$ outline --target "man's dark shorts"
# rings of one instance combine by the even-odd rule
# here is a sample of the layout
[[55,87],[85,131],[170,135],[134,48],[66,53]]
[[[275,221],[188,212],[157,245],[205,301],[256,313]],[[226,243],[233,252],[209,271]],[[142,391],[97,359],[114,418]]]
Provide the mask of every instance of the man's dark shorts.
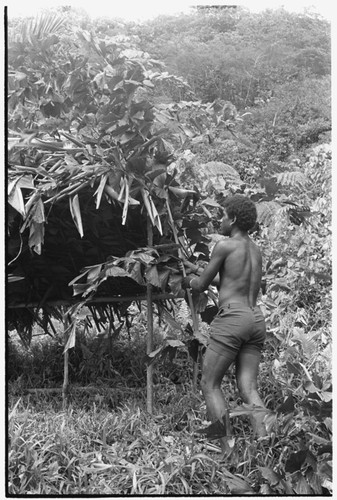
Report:
[[210,339],[208,344],[208,348],[223,356],[233,355],[233,361],[238,352],[248,352],[260,356],[264,343],[266,335],[265,319],[259,306],[252,308],[239,303],[228,303],[221,307],[211,324],[210,331]]

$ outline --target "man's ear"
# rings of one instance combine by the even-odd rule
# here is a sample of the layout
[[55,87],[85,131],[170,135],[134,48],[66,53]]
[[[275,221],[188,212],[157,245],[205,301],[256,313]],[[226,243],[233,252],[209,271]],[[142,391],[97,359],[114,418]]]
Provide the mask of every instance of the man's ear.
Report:
[[236,223],[236,217],[235,215],[233,219],[230,223],[230,225],[232,225]]

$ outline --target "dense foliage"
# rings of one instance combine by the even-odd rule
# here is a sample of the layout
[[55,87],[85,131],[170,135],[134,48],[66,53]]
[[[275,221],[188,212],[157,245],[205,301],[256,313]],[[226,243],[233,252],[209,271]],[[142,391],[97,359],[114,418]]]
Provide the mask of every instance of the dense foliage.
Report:
[[[10,344],[9,372],[12,386],[10,425],[10,493],[149,494],[327,494],[331,493],[332,390],[331,385],[331,244],[330,43],[328,23],[314,15],[292,15],[282,10],[252,14],[240,8],[203,10],[189,16],[164,17],[139,25],[101,19],[93,22],[72,10],[28,22],[12,20],[9,27],[8,115],[9,137],[9,239],[8,244],[11,299],[37,300],[47,307],[49,297],[81,296],[84,302],[99,293],[115,277],[114,287],[127,277],[135,290],[149,282],[157,290],[181,296],[176,247],[161,251],[146,247],[146,216],[154,227],[155,244],[173,244],[175,231],[191,262],[206,263],[215,240],[222,198],[237,191],[251,197],[258,205],[258,225],[252,236],[263,249],[265,284],[261,298],[269,330],[261,370],[261,392],[269,411],[266,422],[270,440],[258,443],[248,438],[250,431],[245,420],[251,409],[240,406],[231,372],[225,380],[235,432],[235,455],[220,473],[205,444],[191,436],[207,419],[199,394],[190,394],[192,377],[189,357],[197,354],[188,309],[183,300],[158,305],[156,348],[145,360],[155,365],[158,407],[150,428],[141,416],[142,398],[121,409],[121,395],[112,401],[105,384],[137,388],[144,385],[144,336],[146,316],[127,306],[109,321],[103,310],[77,313],[70,344],[71,376],[76,385],[100,381],[102,391],[87,401],[88,412],[82,410],[83,402],[73,398],[73,410],[63,415],[61,429],[56,422],[60,407],[45,399],[53,424],[37,399],[16,401],[25,388],[61,383],[62,340],[54,323],[54,342],[33,344],[29,355],[14,342]],[[33,322],[40,319],[36,310],[30,317],[28,332],[13,321],[22,337],[29,344]],[[194,305],[201,311],[215,302],[211,292]],[[207,335],[207,324],[201,322],[198,338],[201,343]],[[51,326],[49,318],[39,321],[45,331]],[[39,413],[39,427],[34,420],[34,411]],[[101,436],[97,421],[105,428]],[[74,33],[74,19],[80,28]]]

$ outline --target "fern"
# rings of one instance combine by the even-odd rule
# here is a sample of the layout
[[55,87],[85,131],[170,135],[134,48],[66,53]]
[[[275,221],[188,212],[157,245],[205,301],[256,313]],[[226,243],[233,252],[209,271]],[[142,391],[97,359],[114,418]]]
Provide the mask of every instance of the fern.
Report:
[[275,218],[275,214],[279,211],[281,207],[280,204],[274,201],[263,201],[261,202],[256,204],[257,212],[257,221],[262,224],[266,226],[269,226],[274,219]]
[[238,184],[242,183],[242,182],[238,173],[234,168],[229,165],[222,162],[212,161],[202,165],[198,168],[196,173],[201,176],[210,180],[215,177],[216,178],[221,177],[227,182],[231,184]]
[[305,187],[308,182],[308,178],[307,177],[303,172],[297,170],[295,171],[286,171],[275,175],[276,181],[279,185],[284,186],[292,186],[296,188],[301,188]]

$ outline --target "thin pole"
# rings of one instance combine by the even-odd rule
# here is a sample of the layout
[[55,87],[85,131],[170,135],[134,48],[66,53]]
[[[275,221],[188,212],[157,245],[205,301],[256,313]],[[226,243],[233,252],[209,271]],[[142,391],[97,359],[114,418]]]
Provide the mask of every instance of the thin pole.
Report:
[[[153,308],[152,285],[149,283],[147,283],[147,354],[150,354],[153,350]],[[153,414],[153,367],[152,363],[147,366],[147,410],[149,414]],[[151,222],[149,217],[147,217],[147,240],[148,246],[153,246],[153,231]]]
[[[64,353],[64,370],[63,383],[62,392],[63,410],[65,411],[67,407],[68,403],[68,399],[69,379],[69,349],[67,349]],[[64,333],[64,346],[66,346],[68,334],[66,333],[69,325],[68,320],[67,314],[64,309],[64,319],[63,323]]]
[[[90,300],[85,305],[91,305],[97,303],[101,304],[106,303],[119,302],[144,301],[148,299],[144,293],[141,295],[127,296],[97,297]],[[44,305],[59,307],[65,305],[70,306],[79,302],[69,299],[67,300],[62,300],[46,301]],[[41,308],[42,306],[37,302],[28,303],[8,304],[8,308],[12,309],[29,308]],[[153,295],[153,300],[159,300],[174,299],[176,295],[168,293],[157,293]]]
[[[198,333],[199,327],[198,317],[194,307],[192,296],[190,289],[186,289],[187,297],[191,313],[193,325],[194,334]],[[178,252],[179,256],[182,256],[181,246],[180,246],[177,233],[169,203],[168,198],[166,200],[167,209],[175,242],[179,245]],[[196,390],[197,386],[197,381],[199,368],[198,359],[193,365],[193,389]],[[186,277],[186,273],[184,265],[182,263],[182,269],[183,277]],[[199,352],[198,357],[199,359]]]

